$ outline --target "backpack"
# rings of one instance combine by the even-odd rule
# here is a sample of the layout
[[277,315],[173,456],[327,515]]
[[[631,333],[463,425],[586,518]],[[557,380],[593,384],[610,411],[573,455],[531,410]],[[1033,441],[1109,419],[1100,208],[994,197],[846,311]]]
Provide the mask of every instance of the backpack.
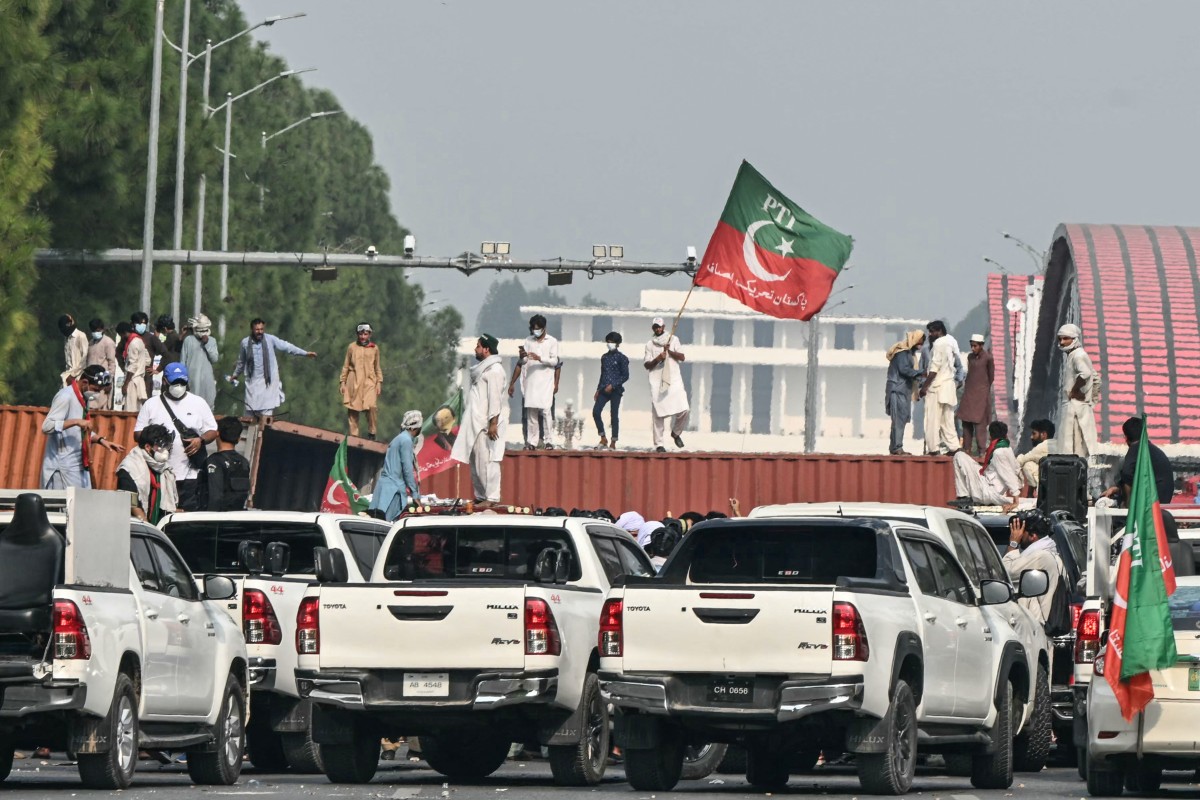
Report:
[[1045,633],[1050,637],[1058,637],[1068,634],[1072,631],[1073,615],[1070,601],[1070,597],[1064,577],[1060,574],[1057,578],[1054,585],[1049,612],[1044,624]]
[[209,502],[207,490],[207,479],[200,481],[204,488],[203,509],[219,511],[244,510],[251,488],[250,464],[248,460],[240,454],[233,451],[215,453],[207,460],[207,473],[221,472],[223,480],[221,508],[208,508]]

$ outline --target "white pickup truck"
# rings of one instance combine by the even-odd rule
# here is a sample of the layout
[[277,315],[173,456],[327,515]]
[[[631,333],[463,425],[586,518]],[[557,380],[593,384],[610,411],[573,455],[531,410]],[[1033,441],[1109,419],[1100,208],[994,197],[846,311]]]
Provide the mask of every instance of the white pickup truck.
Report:
[[555,782],[567,785],[596,785],[603,775],[609,750],[609,714],[597,687],[597,637],[601,606],[612,583],[628,575],[651,577],[655,572],[647,556],[625,532],[610,524],[579,518],[479,514],[457,517],[417,517],[400,520],[393,529],[367,583],[342,584],[326,582],[310,587],[301,605],[297,625],[298,691],[315,703],[313,736],[320,744],[326,775],[336,783],[368,782],[377,770],[379,738],[419,734],[424,758],[432,768],[451,778],[483,778],[501,766],[513,741],[536,741],[548,747]]
[[0,492],[0,776],[9,776],[15,747],[51,746],[76,754],[81,780],[89,788],[124,789],[131,784],[140,750],[187,751],[189,776],[198,784],[229,785],[240,776],[247,707],[247,653],[241,633],[220,608],[235,592],[230,579],[206,575],[200,589],[180,555],[160,531],[129,517],[130,501],[127,493],[71,489],[33,493]]
[[237,593],[224,607],[232,620],[242,628],[248,651],[252,691],[250,722],[247,731],[249,757],[256,768],[271,772],[287,770],[303,773],[323,772],[319,749],[311,739],[311,701],[301,699],[295,685],[296,650],[294,626],[300,603],[315,575],[315,550],[339,549],[351,556],[346,561],[348,579],[354,583],[367,579],[391,525],[371,518],[339,514],[249,510],[245,511],[188,513],[165,518],[159,525],[198,575],[217,574],[229,576],[237,585]]
[[[684,748],[690,742],[714,741],[744,744],[748,753],[747,778],[754,787],[773,790],[786,785],[791,771],[812,768],[820,751],[854,752],[862,788],[871,793],[902,794],[911,786],[918,751],[969,755],[973,786],[1004,789],[1012,783],[1014,735],[1032,719],[1036,662],[1010,632],[987,623],[986,606],[1010,603],[1013,591],[1007,580],[983,579],[978,594],[954,552],[932,531],[907,522],[849,518],[714,520],[691,529],[654,580],[630,578],[610,591],[600,619],[600,692],[617,707],[615,735],[624,752],[627,778],[636,790],[669,791],[679,778]],[[1030,571],[1020,581],[1027,597],[1046,592],[1046,574]]]

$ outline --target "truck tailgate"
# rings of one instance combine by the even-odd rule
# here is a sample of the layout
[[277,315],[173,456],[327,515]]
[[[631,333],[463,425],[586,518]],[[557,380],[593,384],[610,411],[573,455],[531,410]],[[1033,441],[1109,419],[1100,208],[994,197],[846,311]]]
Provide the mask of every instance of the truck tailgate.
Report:
[[320,669],[357,668],[425,668],[520,669],[524,667],[524,584],[453,586],[437,587],[390,584],[346,586],[324,585],[320,592]]
[[624,592],[623,666],[626,671],[667,671],[679,673],[733,673],[830,674],[832,658],[831,629],[833,586],[779,587],[720,587],[646,586],[630,585]]

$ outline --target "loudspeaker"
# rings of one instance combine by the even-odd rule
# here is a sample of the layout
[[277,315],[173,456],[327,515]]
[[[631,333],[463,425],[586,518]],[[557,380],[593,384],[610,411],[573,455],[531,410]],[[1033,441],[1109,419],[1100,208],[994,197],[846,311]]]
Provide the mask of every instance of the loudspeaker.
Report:
[[1077,522],[1086,523],[1088,506],[1087,497],[1087,484],[1088,468],[1086,459],[1073,455],[1046,455],[1039,464],[1039,483],[1037,501],[1037,508],[1048,515],[1056,511],[1067,511]]

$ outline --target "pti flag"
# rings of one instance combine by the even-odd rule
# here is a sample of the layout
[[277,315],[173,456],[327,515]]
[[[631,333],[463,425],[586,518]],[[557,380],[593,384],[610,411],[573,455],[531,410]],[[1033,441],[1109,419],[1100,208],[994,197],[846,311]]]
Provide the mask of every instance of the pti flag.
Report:
[[743,161],[723,212],[700,264],[694,283],[722,292],[752,309],[775,317],[807,320],[820,311],[830,294],[834,281],[848,259],[853,245],[852,239],[817,220],[777,190],[747,162]]
[[460,389],[431,415],[426,418],[421,431],[421,440],[417,456],[418,479],[422,479],[446,470],[453,464],[450,453],[458,433],[463,407],[463,391]]
[[1149,670],[1168,668],[1176,663],[1177,655],[1168,599],[1175,589],[1175,578],[1156,489],[1148,443],[1148,432],[1143,419],[1143,432],[1140,440],[1122,548],[1118,561],[1112,618],[1104,664],[1104,675],[1119,703],[1123,717],[1129,721],[1155,697]]
[[321,512],[356,514],[367,509],[369,501],[361,496],[357,488],[349,476],[346,468],[347,458],[347,439],[344,437],[338,447],[320,507]]

